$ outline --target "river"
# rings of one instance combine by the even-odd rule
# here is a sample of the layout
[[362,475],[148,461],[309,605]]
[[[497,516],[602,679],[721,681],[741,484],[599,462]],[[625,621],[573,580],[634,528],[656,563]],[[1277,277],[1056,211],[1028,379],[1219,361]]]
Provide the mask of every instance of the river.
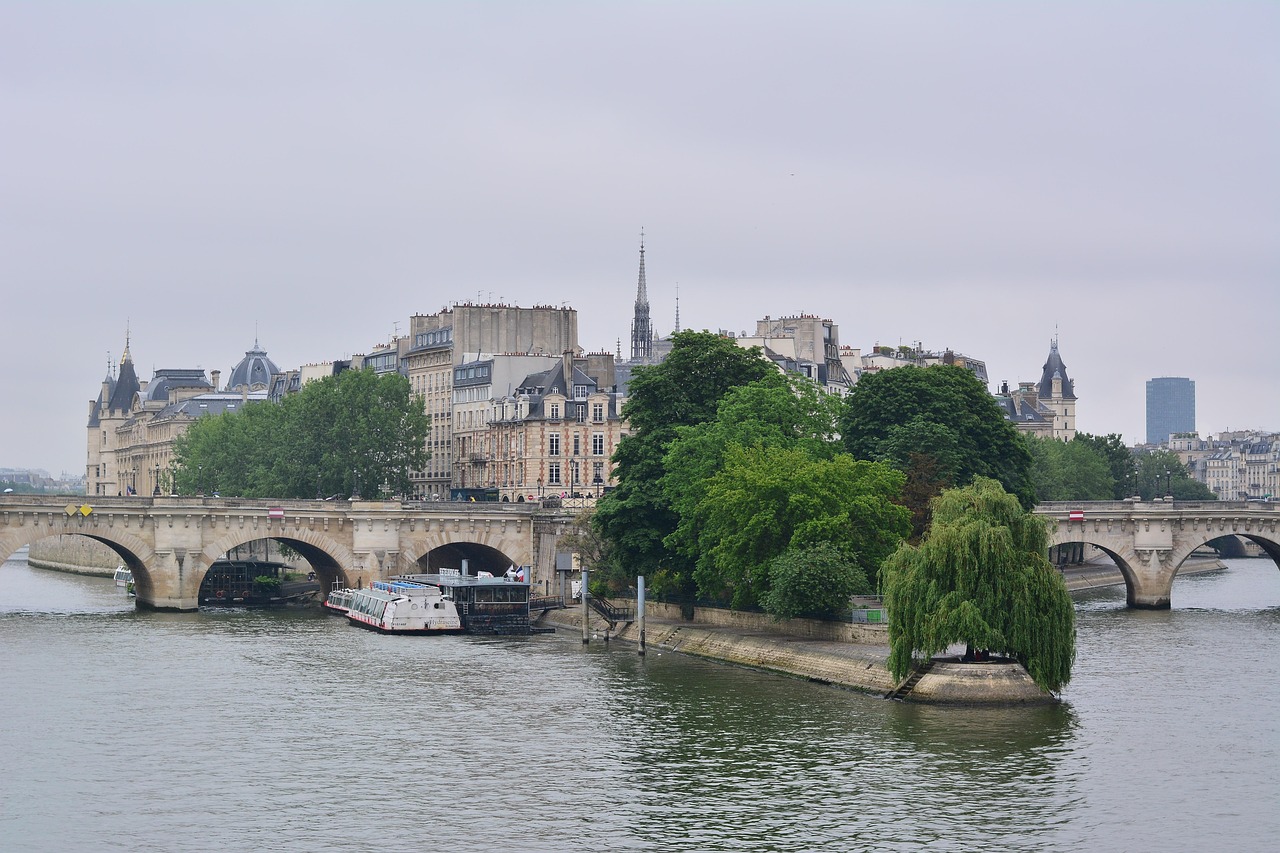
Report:
[[318,851],[447,849],[453,851],[814,851],[818,850],[1257,851],[1274,849],[1280,831],[1280,572],[1270,560],[1231,560],[1226,571],[1178,579],[1170,611],[1128,611],[1121,586],[1078,594],[1078,659],[1062,705],[1046,708],[963,709],[917,706],[660,652],[641,657],[627,644],[582,646],[578,636],[402,638],[367,633],[319,612],[140,613],[109,580],[31,570],[20,553],[0,568],[0,645],[5,661],[0,707],[0,849],[7,851]]

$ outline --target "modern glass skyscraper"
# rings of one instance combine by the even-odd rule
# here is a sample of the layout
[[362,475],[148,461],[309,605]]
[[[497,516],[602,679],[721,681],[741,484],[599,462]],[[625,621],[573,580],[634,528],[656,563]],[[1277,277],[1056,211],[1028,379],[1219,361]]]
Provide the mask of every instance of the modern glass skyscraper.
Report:
[[1189,378],[1173,377],[1161,377],[1148,380],[1146,384],[1146,443],[1151,444],[1162,444],[1167,442],[1172,434],[1195,432],[1195,382]]

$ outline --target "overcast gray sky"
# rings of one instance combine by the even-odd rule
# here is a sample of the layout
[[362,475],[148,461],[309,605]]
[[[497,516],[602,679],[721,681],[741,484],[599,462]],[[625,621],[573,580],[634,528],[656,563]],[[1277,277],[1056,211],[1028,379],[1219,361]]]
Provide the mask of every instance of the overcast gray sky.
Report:
[[87,405],[129,330],[140,375],[168,366],[229,370],[257,338],[282,368],[364,352],[407,326],[407,317],[466,300],[573,306],[584,347],[628,351],[640,228],[645,228],[652,317],[663,334],[674,327],[676,287],[683,328],[750,330],[758,318],[805,312],[832,318],[849,346],[919,342],[986,360],[993,384],[1038,379],[1054,333],[1079,397],[1079,428],[1141,442],[1145,433],[1145,379],[1169,375],[1195,379],[1200,433],[1280,426],[1280,169],[1280,2],[667,2],[223,2],[0,2],[0,253],[7,369],[0,371],[0,465],[83,472]]

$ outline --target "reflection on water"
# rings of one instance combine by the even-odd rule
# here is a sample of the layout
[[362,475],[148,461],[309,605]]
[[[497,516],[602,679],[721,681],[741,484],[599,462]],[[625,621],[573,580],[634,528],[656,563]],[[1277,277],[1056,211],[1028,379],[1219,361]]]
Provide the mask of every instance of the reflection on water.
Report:
[[1269,849],[1277,830],[1276,654],[1280,651],[1280,574],[1269,561],[1245,560],[1225,572],[1177,580],[1172,611],[1128,611],[1122,589],[1096,590],[1079,599],[1079,658],[1062,706],[971,710],[910,705],[661,652],[640,657],[630,645],[582,645],[576,636],[402,638],[359,631],[321,612],[224,610],[187,614],[139,613],[110,580],[38,572],[11,560],[0,575],[0,642],[6,654],[6,689],[0,693],[1,835],[6,850],[350,850],[355,838],[461,850],[974,850],[1201,850],[1230,838],[1235,850]]

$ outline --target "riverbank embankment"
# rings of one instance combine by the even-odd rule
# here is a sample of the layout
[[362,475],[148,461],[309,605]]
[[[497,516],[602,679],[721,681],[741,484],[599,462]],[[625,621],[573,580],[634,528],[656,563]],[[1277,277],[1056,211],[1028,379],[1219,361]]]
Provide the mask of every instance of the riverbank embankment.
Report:
[[[696,608],[693,621],[682,619],[678,607],[652,603],[646,608],[645,645],[647,653],[675,652],[884,697],[900,686],[886,667],[889,652],[887,626],[828,622],[800,619],[775,622],[763,614]],[[968,704],[1045,704],[1056,698],[1037,687],[1020,665],[996,662],[967,664],[937,661],[914,684],[906,697],[914,701]],[[588,615],[588,642],[620,642],[639,649],[639,622],[632,622],[611,634],[608,623],[592,611]],[[582,635],[581,609],[547,610],[537,624],[556,627],[567,634]]]
[[[695,607],[691,620],[677,606],[651,602],[646,606],[645,648],[680,653],[881,696],[888,695],[900,686],[887,669],[889,649],[886,624],[856,624],[799,619],[776,622],[763,614]],[[1020,665],[997,662],[975,664],[938,656],[912,687],[907,697],[914,701],[971,704],[1038,704],[1054,701],[1054,696],[1038,688]],[[1069,592],[1124,584],[1123,575],[1110,560],[1098,560],[1065,567],[1062,571]],[[621,642],[639,648],[639,622],[632,622],[612,632],[609,623],[593,611],[588,611],[588,642]],[[582,635],[582,615],[579,607],[543,613],[538,623],[578,636]],[[1212,556],[1187,561],[1180,571],[1181,575],[1223,570],[1226,565]]]

